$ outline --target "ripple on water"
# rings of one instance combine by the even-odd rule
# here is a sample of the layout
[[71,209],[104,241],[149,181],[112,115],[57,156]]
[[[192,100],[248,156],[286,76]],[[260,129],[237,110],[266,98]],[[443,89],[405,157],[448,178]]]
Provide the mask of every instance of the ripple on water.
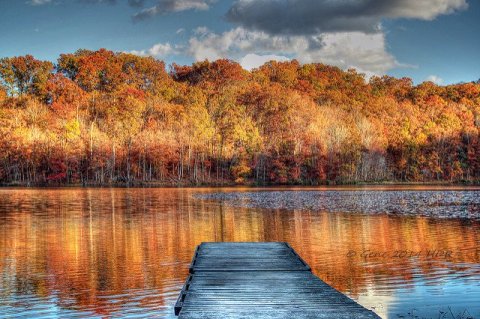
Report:
[[324,211],[335,212],[378,214],[393,214],[415,216],[419,215],[440,218],[462,218],[480,220],[480,190],[454,190],[446,191],[390,190],[386,191],[378,190],[369,190],[341,191],[335,190],[313,191],[287,191],[220,192],[195,195],[200,199],[221,201],[228,205],[237,207],[275,209]]
[[[261,190],[248,189],[243,193],[238,190],[224,189],[83,189],[0,189],[0,318],[174,318],[173,307],[186,276],[195,246],[204,241],[288,241],[308,263],[319,277],[368,308],[373,308],[385,318],[410,317],[407,313],[413,309],[424,318],[439,318],[439,312],[450,306],[456,315],[467,308],[475,317],[480,318],[480,269],[478,208],[480,199],[479,191],[421,190],[331,190]],[[423,253],[427,250],[452,250],[452,258],[428,257]],[[421,257],[393,258],[392,251],[423,251]],[[359,255],[364,250],[387,253],[388,257],[366,258]],[[350,250],[358,254],[354,257],[347,257]]]

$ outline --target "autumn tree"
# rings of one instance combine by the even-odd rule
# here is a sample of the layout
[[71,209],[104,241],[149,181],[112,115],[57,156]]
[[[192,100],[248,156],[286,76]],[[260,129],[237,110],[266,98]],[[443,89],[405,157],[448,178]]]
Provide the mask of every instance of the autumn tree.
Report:
[[7,88],[10,95],[19,95],[30,94],[40,96],[45,93],[45,86],[50,75],[53,69],[53,64],[48,61],[41,61],[36,59],[30,55],[0,59],[0,75],[1,83]]
[[164,61],[101,49],[96,51],[84,50],[60,55],[55,67],[50,62],[37,60],[31,56],[4,58],[0,61],[0,183],[30,185],[48,184],[143,185],[151,183],[165,185],[238,184],[293,184],[316,185],[326,183],[344,183],[394,181],[419,181],[480,182],[480,84],[473,82],[441,86],[429,81],[415,86],[411,79],[386,76],[366,78],[363,73],[318,63],[301,64],[297,61],[277,62],[271,61],[249,72],[232,60],[202,61],[186,66],[174,64],[166,71]]
[[0,85],[0,105],[4,102],[7,97],[7,91],[5,87],[4,89],[4,87]]

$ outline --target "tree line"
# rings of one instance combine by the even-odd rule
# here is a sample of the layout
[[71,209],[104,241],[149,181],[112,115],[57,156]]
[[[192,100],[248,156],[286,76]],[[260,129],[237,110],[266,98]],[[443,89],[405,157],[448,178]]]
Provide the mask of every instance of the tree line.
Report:
[[97,51],[79,50],[72,54],[61,54],[56,63],[38,60],[30,55],[0,59],[0,183],[8,185],[153,185],[294,184],[308,185],[368,182],[478,182],[480,178],[480,84],[474,82],[443,86],[428,81],[414,86],[411,79],[386,76],[367,78],[353,69],[345,71],[329,65],[271,61],[252,71],[246,71],[237,63],[229,60],[205,61],[186,66],[173,64],[167,69],[164,62],[155,59],[101,49]]

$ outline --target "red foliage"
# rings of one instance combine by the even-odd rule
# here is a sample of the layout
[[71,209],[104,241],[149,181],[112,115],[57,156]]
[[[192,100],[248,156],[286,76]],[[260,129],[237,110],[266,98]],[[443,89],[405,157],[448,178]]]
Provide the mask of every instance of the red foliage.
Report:
[[480,181],[480,83],[470,83],[442,86],[427,82],[414,86],[410,78],[397,79],[389,76],[373,77],[366,81],[365,76],[354,70],[344,71],[337,67],[320,64],[301,64],[297,61],[281,62],[272,61],[251,72],[245,71],[236,61],[224,60],[197,62],[190,66],[172,65],[170,73],[166,72],[164,63],[155,59],[101,49],[97,51],[83,50],[59,56],[55,74],[52,64],[29,56],[0,59],[0,182],[47,183],[143,183],[156,182],[173,184],[237,182],[241,183],[310,184],[370,181]]

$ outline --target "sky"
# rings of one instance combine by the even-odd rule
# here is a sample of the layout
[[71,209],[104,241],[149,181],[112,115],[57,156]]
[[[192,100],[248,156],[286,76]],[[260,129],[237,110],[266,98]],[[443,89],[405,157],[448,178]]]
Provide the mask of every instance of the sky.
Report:
[[397,77],[411,77],[416,84],[428,80],[440,84],[447,84],[480,80],[480,0],[475,0],[0,0],[0,58],[30,54],[39,59],[55,61],[61,53],[72,53],[79,49],[94,49],[105,48],[114,51],[153,56],[168,63],[189,64],[197,60],[227,58],[237,61],[246,69],[252,69],[270,60],[285,60],[296,59],[301,63],[326,63],[346,69],[354,68],[368,76],[385,74]]

